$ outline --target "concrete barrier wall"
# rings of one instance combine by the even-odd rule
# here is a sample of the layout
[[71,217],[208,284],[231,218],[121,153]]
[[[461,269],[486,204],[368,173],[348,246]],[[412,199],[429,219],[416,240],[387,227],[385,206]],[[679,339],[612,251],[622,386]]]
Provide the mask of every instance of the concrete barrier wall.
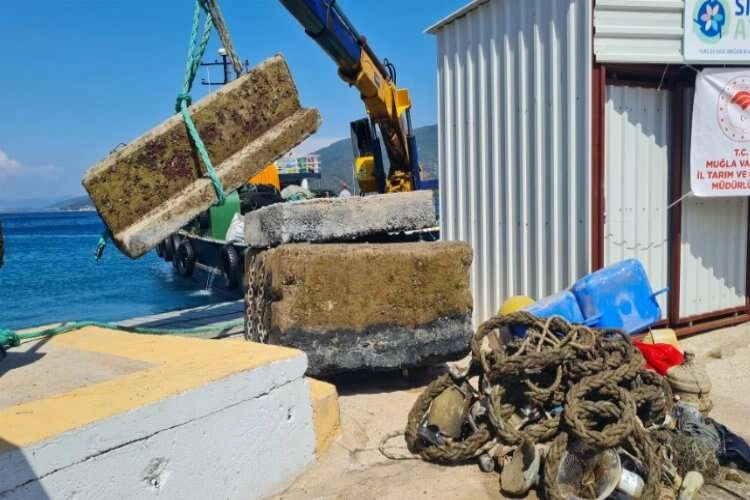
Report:
[[[183,355],[164,364],[152,363],[150,368],[125,375],[141,382],[131,386],[132,392],[107,390],[117,379],[86,385],[68,392],[0,409],[0,421],[7,422],[0,444],[0,499],[92,498],[174,498],[185,499],[228,498],[263,498],[286,487],[315,457],[316,438],[310,382],[303,377],[307,364],[305,355],[298,351],[237,341],[209,341],[153,337],[159,348],[183,351]],[[167,377],[179,377],[208,364],[235,365],[227,376],[207,370],[204,382],[144,405],[137,402],[146,393],[158,392],[157,385],[172,383]],[[107,408],[92,408],[91,404],[127,405],[128,401],[136,401],[131,407],[100,419],[84,422],[87,417]],[[43,348],[49,350],[47,359],[65,354],[60,344],[75,344],[75,333],[62,336]],[[18,370],[44,370],[45,357]],[[72,422],[78,417],[84,420],[70,428],[58,433],[60,422]],[[150,373],[155,378],[149,382],[142,379]],[[129,335],[109,331],[114,336]],[[90,336],[95,342],[105,338]]]

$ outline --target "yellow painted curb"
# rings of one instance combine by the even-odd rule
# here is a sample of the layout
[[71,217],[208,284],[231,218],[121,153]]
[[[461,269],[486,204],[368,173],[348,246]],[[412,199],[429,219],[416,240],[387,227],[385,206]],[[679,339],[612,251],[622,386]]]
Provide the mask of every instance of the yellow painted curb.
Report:
[[329,448],[341,432],[339,407],[337,390],[334,385],[314,379],[308,378],[310,389],[310,395],[313,411],[313,422],[316,441],[315,453],[318,457]]
[[93,327],[89,327],[52,338],[48,342],[58,347],[119,356],[149,363],[150,367],[122,376],[85,386],[54,396],[0,409],[0,418],[4,433],[0,445],[0,455],[14,447],[23,447],[112,416],[132,410],[227,377],[277,361],[293,358],[300,355],[299,351],[287,348],[253,343],[242,340],[209,341],[201,339],[170,336],[132,334]]

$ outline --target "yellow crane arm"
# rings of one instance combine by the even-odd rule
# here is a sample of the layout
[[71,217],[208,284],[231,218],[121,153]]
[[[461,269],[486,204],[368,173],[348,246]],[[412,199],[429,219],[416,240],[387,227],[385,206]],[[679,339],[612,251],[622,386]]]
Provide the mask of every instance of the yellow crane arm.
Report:
[[[302,25],[308,34],[328,53],[338,66],[338,73],[343,80],[358,89],[368,114],[369,130],[362,121],[352,123],[353,141],[358,152],[355,157],[359,182],[365,191],[410,191],[420,188],[419,162],[410,119],[411,100],[407,89],[397,87],[395,80],[395,70],[390,63],[380,61],[369,47],[365,38],[359,34],[341,10],[335,0],[279,0]],[[379,129],[391,167],[386,178],[380,151],[380,141],[375,128]]]

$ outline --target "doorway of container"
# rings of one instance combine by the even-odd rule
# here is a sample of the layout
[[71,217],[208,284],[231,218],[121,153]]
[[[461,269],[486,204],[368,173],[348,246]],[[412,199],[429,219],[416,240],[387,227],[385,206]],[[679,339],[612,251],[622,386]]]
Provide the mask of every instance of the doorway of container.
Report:
[[701,198],[690,196],[690,154],[694,85],[677,87],[677,101],[681,106],[681,116],[677,118],[682,126],[682,144],[679,153],[681,159],[680,186],[673,198],[683,200],[674,208],[678,215],[679,225],[672,256],[679,264],[673,268],[671,280],[677,293],[670,316],[672,322],[684,327],[690,327],[696,323],[724,316],[732,316],[747,312],[748,213],[748,199],[744,197]]
[[[668,220],[670,159],[674,145],[672,135],[672,104],[673,90],[634,84],[608,84],[606,88],[604,116],[604,233],[603,258],[605,266],[625,259],[634,258],[640,260],[648,274],[653,290],[659,290],[668,286],[669,270],[669,231]],[[667,295],[660,295],[658,299],[664,317],[668,312]]]

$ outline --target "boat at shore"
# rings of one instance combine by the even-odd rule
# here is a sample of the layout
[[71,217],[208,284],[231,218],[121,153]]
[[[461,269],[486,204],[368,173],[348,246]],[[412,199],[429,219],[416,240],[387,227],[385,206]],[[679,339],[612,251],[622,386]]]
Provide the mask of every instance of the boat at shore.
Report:
[[287,157],[267,167],[237,191],[228,195],[223,205],[213,207],[202,213],[179,231],[169,236],[156,247],[158,257],[172,263],[176,273],[182,277],[194,279],[208,288],[219,291],[231,298],[241,298],[243,294],[243,277],[245,255],[249,249],[244,242],[242,215],[272,204],[307,198],[337,196],[330,190],[311,190],[304,186],[307,179],[320,178],[320,160],[318,155],[308,155],[301,157]]
[[[204,212],[179,231],[169,236],[156,247],[156,252],[159,257],[171,263],[178,275],[195,280],[205,287],[221,293],[229,299],[238,299],[244,296],[244,261],[249,248],[244,240],[244,230],[243,215],[272,204],[298,201],[302,199],[335,197],[339,194],[329,190],[312,190],[306,187],[306,179],[320,178],[320,161],[317,154],[299,158],[286,158],[280,167],[276,164],[270,165],[236,192],[230,194],[223,205],[215,206]],[[392,242],[435,241],[439,239],[439,229],[435,227],[426,229],[367,237],[366,241],[375,243]],[[342,181],[342,189],[349,187]]]

